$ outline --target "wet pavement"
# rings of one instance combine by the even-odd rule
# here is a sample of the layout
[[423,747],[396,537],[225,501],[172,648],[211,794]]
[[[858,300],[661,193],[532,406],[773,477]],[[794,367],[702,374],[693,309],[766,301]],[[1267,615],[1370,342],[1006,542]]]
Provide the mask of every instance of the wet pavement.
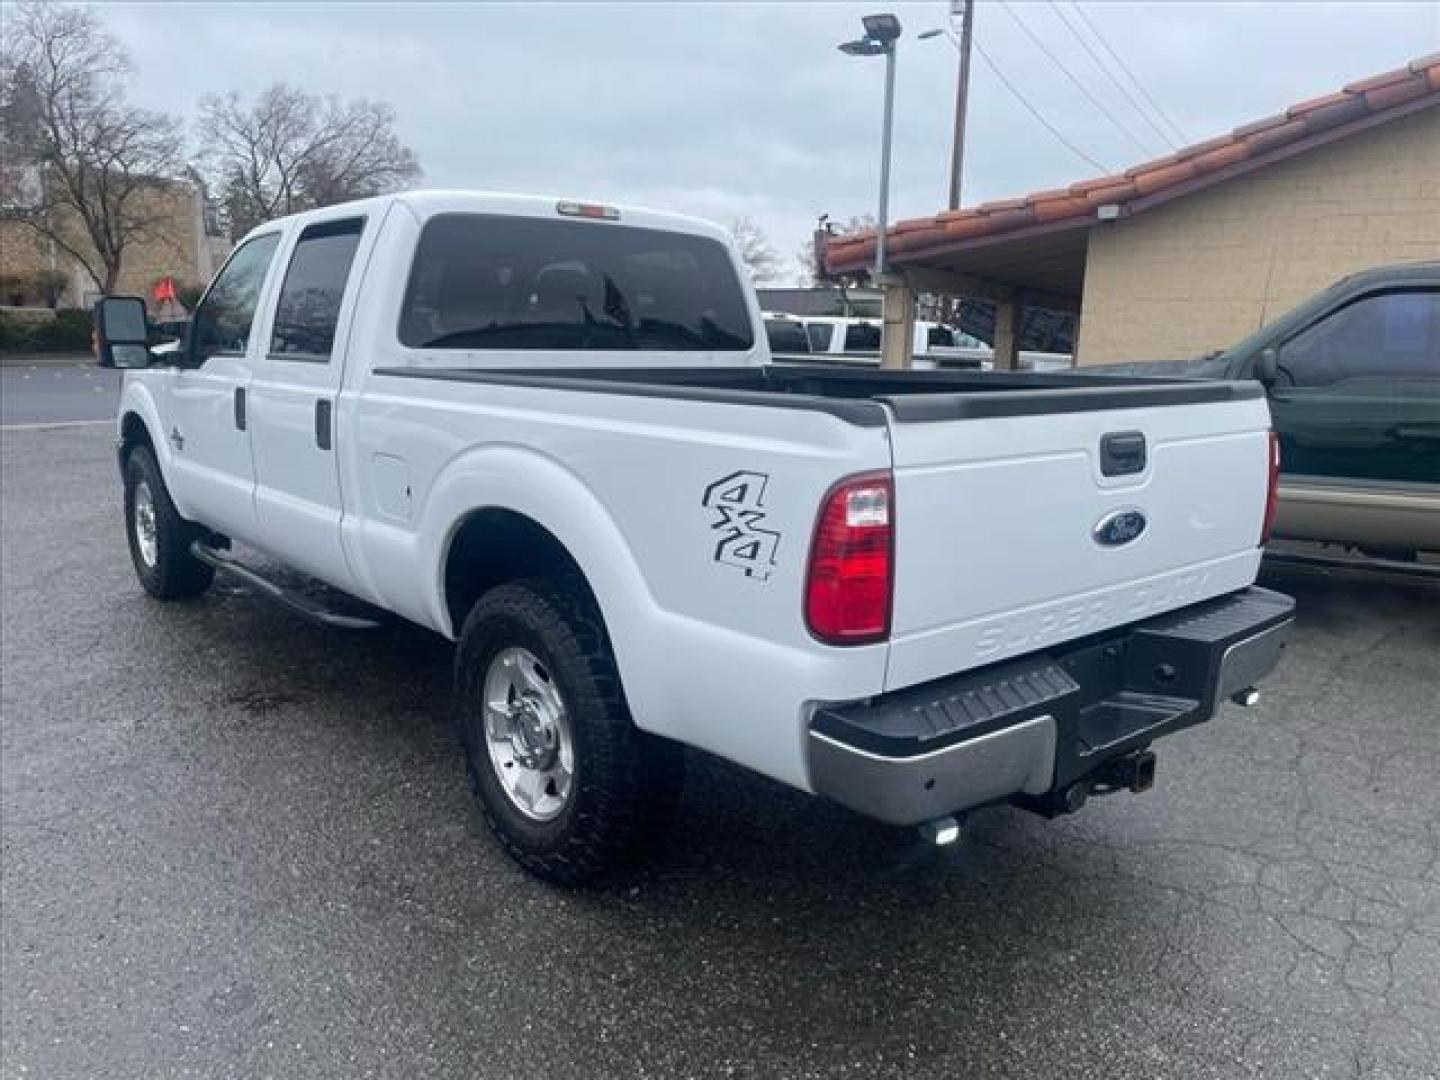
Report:
[[608,890],[562,893],[525,877],[490,844],[470,803],[448,724],[449,646],[404,626],[357,636],[322,630],[228,587],[194,602],[162,606],[143,597],[125,555],[109,430],[5,431],[0,512],[0,1052],[4,1077],[1038,1077],[1435,1077],[1440,1058],[1440,590],[1361,577],[1288,576],[1266,582],[1299,596],[1301,617],[1293,645],[1260,704],[1162,742],[1156,791],[1093,801],[1080,816],[1052,823],[1003,807],[976,815],[963,844],[943,852],[697,754],[671,834],[648,866]]
[[97,367],[93,360],[83,357],[6,357],[0,368],[0,425],[30,425],[46,423],[73,423],[79,421],[113,421],[116,414],[122,372]]

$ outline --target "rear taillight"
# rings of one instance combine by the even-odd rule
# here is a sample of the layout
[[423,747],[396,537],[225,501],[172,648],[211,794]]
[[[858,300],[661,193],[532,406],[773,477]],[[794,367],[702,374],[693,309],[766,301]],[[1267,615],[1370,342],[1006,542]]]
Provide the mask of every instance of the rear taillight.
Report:
[[1277,434],[1272,430],[1269,434],[1269,463],[1267,496],[1260,540],[1260,546],[1265,545],[1269,541],[1276,513],[1280,470],[1280,446]]
[[815,637],[828,644],[851,645],[885,640],[890,633],[894,538],[894,482],[890,472],[877,472],[848,477],[830,490],[821,506],[811,550],[806,585],[805,608],[807,626]]

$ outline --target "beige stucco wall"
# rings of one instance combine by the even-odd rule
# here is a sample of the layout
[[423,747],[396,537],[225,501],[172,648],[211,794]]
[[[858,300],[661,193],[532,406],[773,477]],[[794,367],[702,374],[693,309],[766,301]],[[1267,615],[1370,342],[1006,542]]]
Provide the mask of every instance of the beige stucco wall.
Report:
[[1090,236],[1083,299],[1078,362],[1084,364],[1187,356],[1227,346],[1346,273],[1389,262],[1440,258],[1440,108],[1430,108],[1113,224],[1094,226]]
[[[208,280],[212,271],[212,252],[203,231],[202,199],[198,188],[183,180],[146,190],[139,196],[146,215],[157,221],[157,227],[142,238],[133,239],[124,252],[118,292],[147,296],[154,283],[162,277],[173,277],[179,285],[199,285]],[[61,307],[86,306],[97,290],[95,284],[78,262],[22,221],[0,218],[0,278],[25,278],[52,268],[66,275],[69,283]],[[77,246],[89,247],[77,225],[69,231]]]

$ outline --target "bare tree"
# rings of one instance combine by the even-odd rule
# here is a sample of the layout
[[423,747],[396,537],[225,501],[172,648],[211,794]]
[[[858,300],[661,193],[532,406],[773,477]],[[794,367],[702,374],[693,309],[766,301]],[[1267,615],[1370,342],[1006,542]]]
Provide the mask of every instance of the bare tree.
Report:
[[142,238],[162,236],[162,220],[153,191],[177,175],[179,167],[179,123],[173,118],[125,105],[121,80],[130,66],[125,51],[88,10],[30,1],[7,12],[5,34],[0,46],[0,145],[8,165],[0,176],[0,199],[7,215],[23,221],[79,261],[102,292],[116,287],[127,248]]
[[772,245],[758,224],[751,218],[742,216],[734,220],[730,229],[737,252],[750,273],[753,283],[757,284],[774,279],[778,267],[779,259]]
[[875,229],[876,225],[876,220],[873,214],[866,213],[861,215],[853,215],[842,224],[838,225],[833,231],[838,235],[850,235]]
[[[868,274],[864,270],[849,274],[822,274],[818,255],[813,241],[801,249],[799,256],[802,273],[802,283],[812,286],[834,286],[840,294],[842,312],[847,316],[852,315],[852,300],[849,290],[862,284],[867,280]],[[821,216],[817,225],[831,236],[851,235],[874,229],[876,220],[872,214],[853,215],[842,223],[832,223],[827,215]]]
[[200,130],[207,160],[229,216],[232,232],[239,234],[275,216],[394,190],[414,182],[421,174],[414,153],[400,142],[394,131],[394,109],[383,103],[364,100],[341,102],[278,83],[260,93],[252,106],[245,105],[237,94],[208,95],[200,101]]
[[815,255],[815,238],[812,236],[795,250],[795,265],[799,267],[795,283],[799,287],[808,289],[818,287],[822,280],[818,262]]

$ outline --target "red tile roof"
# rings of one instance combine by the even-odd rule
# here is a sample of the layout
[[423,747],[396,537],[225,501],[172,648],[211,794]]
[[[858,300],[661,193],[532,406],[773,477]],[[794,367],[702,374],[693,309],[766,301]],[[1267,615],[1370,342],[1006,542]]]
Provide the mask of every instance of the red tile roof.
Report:
[[[1401,68],[1350,83],[1341,90],[1291,106],[1283,113],[1238,127],[1228,134],[1207,140],[1116,174],[1079,182],[1066,188],[1041,191],[1019,198],[996,200],[971,208],[943,211],[933,217],[902,220],[887,230],[887,251],[897,265],[904,265],[907,253],[940,249],[960,249],[973,242],[1033,226],[1081,226],[1094,219],[1097,207],[1179,193],[1181,185],[1226,179],[1225,170],[1258,167],[1285,156],[1303,142],[1324,134],[1341,137],[1347,124],[1358,129],[1384,119],[1387,113],[1401,114],[1440,102],[1440,52],[1418,59]],[[830,238],[826,246],[826,263],[831,272],[847,272],[865,268],[874,260],[875,230]]]

